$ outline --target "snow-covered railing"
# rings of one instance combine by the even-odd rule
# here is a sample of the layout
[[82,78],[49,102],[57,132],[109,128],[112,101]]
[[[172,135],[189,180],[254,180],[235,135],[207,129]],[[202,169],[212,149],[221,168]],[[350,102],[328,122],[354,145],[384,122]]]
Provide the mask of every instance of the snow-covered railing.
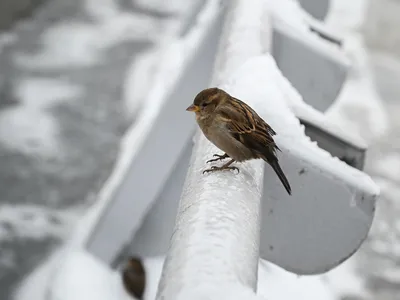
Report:
[[[268,286],[256,276],[268,272],[260,257],[297,274],[311,274],[322,273],[336,266],[356,251],[368,232],[372,221],[377,189],[369,177],[331,156],[353,156],[360,160],[352,166],[362,169],[362,155],[366,148],[363,142],[327,120],[325,115],[315,107],[306,94],[298,93],[289,79],[294,68],[278,70],[280,54],[273,50],[281,19],[297,26],[287,26],[281,32],[289,41],[299,29],[310,23],[326,35],[325,27],[300,12],[293,1],[241,0],[227,1],[229,15],[225,15],[217,1],[208,0],[194,21],[195,26],[178,40],[170,39],[157,65],[157,72],[136,123],[126,134],[118,162],[113,173],[102,190],[97,201],[81,221],[72,240],[44,266],[49,282],[42,299],[130,299],[122,288],[119,266],[124,265],[127,256],[133,255],[145,261],[167,257],[159,290],[159,298],[170,299],[192,298],[196,295],[219,299],[254,298],[256,286]],[[282,150],[280,162],[292,186],[293,195],[289,197],[268,165],[259,160],[240,164],[241,173],[201,174],[208,165],[204,162],[219,151],[197,131],[193,149],[193,136],[197,127],[192,115],[184,111],[197,92],[211,84],[219,86],[253,106],[277,132],[276,141]],[[340,49],[332,50],[336,45],[310,30],[301,30],[302,34],[308,50],[289,50],[290,43],[281,43],[281,52],[292,52],[289,58],[302,53],[321,62],[320,73],[332,72],[331,67],[340,68],[343,55]],[[160,274],[152,275],[155,270],[147,269],[144,299],[153,299]],[[39,269],[37,277],[21,293],[32,298],[32,286],[37,287],[44,277]],[[318,63],[311,60],[303,74],[307,78],[316,71]],[[217,43],[220,43],[218,59],[214,67],[214,79],[210,81]],[[347,75],[344,68],[335,84],[339,87]],[[329,86],[329,76],[321,76],[320,87]],[[306,92],[315,94],[322,88],[309,85]],[[325,107],[335,100],[336,92],[330,92]],[[324,57],[334,62],[323,66]],[[306,136],[305,132],[318,143],[319,148]],[[221,23],[224,23],[224,33],[220,39]]]
[[[206,159],[221,151],[206,140],[204,136],[198,132],[184,189],[178,209],[177,219],[159,288],[158,299],[250,299],[251,295],[255,296],[259,258],[260,218],[264,165],[261,161],[252,161],[241,168],[241,173],[237,175],[223,173],[219,174],[203,175]],[[249,59],[262,53],[263,49],[260,38],[260,30],[264,14],[264,2],[259,0],[239,1],[230,2],[229,12],[220,44],[220,52],[217,60],[213,84],[220,86],[227,83],[225,89],[239,93],[256,108],[263,110],[263,100],[253,91],[251,86],[224,82],[227,77]],[[263,32],[271,37],[270,27],[266,26]]]

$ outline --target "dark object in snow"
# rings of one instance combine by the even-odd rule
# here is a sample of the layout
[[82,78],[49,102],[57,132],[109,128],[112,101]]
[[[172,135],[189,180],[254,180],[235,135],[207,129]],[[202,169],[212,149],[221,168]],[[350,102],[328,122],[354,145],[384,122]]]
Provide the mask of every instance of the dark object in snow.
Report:
[[122,278],[123,284],[126,290],[130,295],[135,297],[139,299],[142,299],[145,287],[146,280],[145,277],[145,272],[144,267],[140,258],[131,257],[126,264],[122,272]]

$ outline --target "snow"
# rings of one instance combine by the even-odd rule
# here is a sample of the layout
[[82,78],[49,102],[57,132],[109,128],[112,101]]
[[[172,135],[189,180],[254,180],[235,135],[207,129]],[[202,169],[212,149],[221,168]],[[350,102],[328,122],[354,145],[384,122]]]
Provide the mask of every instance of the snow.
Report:
[[159,31],[153,18],[139,14],[125,13],[121,13],[113,17],[107,18],[98,23],[94,23],[71,21],[66,21],[60,22],[46,30],[42,35],[40,41],[44,48],[39,53],[33,54],[17,53],[14,58],[16,63],[26,68],[45,69],[70,68],[87,66],[91,66],[102,61],[106,50],[118,43],[127,40],[156,40],[159,35]]
[[[61,80],[29,78],[24,78],[14,87],[13,96],[20,103],[0,112],[0,140],[5,146],[14,151],[36,156],[39,158],[55,156],[59,152],[58,137],[58,123],[51,114],[50,109],[61,102],[71,100],[83,94],[83,91],[77,86]],[[10,139],[10,132],[14,133]]]
[[83,6],[86,13],[87,13],[98,21],[106,21],[115,17],[121,14],[122,13],[116,1],[112,0],[85,0],[81,2],[83,2]]
[[396,152],[390,154],[383,157],[375,163],[373,167],[373,171],[378,175],[382,176],[386,178],[392,178],[398,180],[396,181],[400,181],[400,154]]
[[0,35],[0,53],[1,53],[4,47],[13,42],[16,41],[16,35],[11,33],[5,32],[1,32]]
[[131,64],[127,69],[124,85],[123,96],[124,104],[129,116],[133,119],[139,112],[141,105],[148,94],[157,69],[157,63],[160,56],[160,49],[156,48],[147,52],[141,53]]
[[[274,265],[260,259],[258,270],[258,278],[257,295],[266,299],[273,300],[291,299],[308,300],[336,300],[331,291],[327,286],[324,278],[317,276],[305,276],[301,277],[286,271]],[[146,271],[146,280],[148,280],[143,300],[151,300],[155,299],[159,279],[162,266],[164,262],[164,257],[152,257],[144,259],[143,263]],[[217,297],[221,290],[220,288],[215,294]],[[248,296],[254,298],[254,293]],[[355,281],[348,281],[349,285]],[[240,296],[240,291],[235,292]],[[227,295],[221,295],[222,299]],[[240,298],[244,300],[249,298]],[[236,299],[231,297],[228,299]]]
[[79,86],[60,80],[34,77],[32,78],[23,78],[18,84],[15,90],[15,95],[24,105],[38,109],[50,109],[52,105],[57,104],[68,99],[75,98],[82,95],[82,90]]
[[145,269],[146,279],[146,288],[143,296],[143,300],[152,300],[156,299],[157,290],[162,271],[163,266],[165,257],[161,256],[155,257],[147,257],[143,259],[143,264]]
[[[322,42],[318,36],[309,32],[307,25],[317,23],[308,14],[302,11],[297,1],[286,0],[284,1],[268,1],[272,10],[276,26],[289,29],[288,33],[296,32],[296,37],[311,43],[321,51],[334,57],[345,64],[351,64],[350,73],[338,98],[325,114],[332,124],[338,124],[351,133],[349,137],[361,136],[368,144],[384,133],[388,127],[387,116],[380,102],[379,98],[372,82],[372,77],[364,44],[359,30],[363,20],[365,5],[365,0],[350,1],[338,0],[333,1],[325,25],[328,31],[333,31],[334,35],[344,38],[343,49],[341,50],[334,44]],[[357,115],[361,113],[364,117],[360,119]],[[342,50],[346,53],[344,58],[341,52]]]
[[0,244],[5,241],[11,241],[19,238],[42,239],[50,237],[61,238],[68,233],[69,225],[77,219],[73,216],[77,213],[73,211],[62,211],[34,205],[17,205],[4,204],[0,206]]
[[302,9],[297,1],[291,0],[286,0],[278,1],[268,0],[267,3],[271,11],[271,15],[274,22],[274,27],[284,31],[288,35],[296,39],[300,39],[304,43],[311,44],[315,50],[320,52],[323,56],[330,56],[334,60],[346,65],[349,63],[346,57],[342,55],[341,50],[334,44],[323,41],[317,34],[313,33],[309,30],[309,26],[318,23],[318,22]]
[[349,260],[343,264],[331,271],[321,276],[325,280],[326,284],[336,298],[337,299],[341,299],[344,295],[347,296],[361,297],[362,298],[366,296],[366,291],[364,283],[361,278],[358,274],[357,275],[355,261]]
[[198,0],[194,1],[178,0],[130,0],[135,2],[135,4],[141,7],[148,9],[158,11],[162,11],[171,14],[179,14],[183,15],[189,11],[193,6],[195,2],[198,2]]
[[[332,294],[326,284],[325,279],[318,276],[306,276],[302,277],[289,273],[278,267],[265,261],[261,260],[259,264],[258,278],[259,278],[257,290],[258,299],[280,300],[285,299],[314,300],[332,300],[336,299]],[[81,283],[86,283],[86,278],[92,278],[100,273],[99,279],[99,285],[96,290],[92,284],[88,287],[84,285],[82,289],[88,297],[95,297],[100,300],[108,300],[109,293],[114,292],[113,296],[118,295],[122,299],[126,299],[125,291],[120,290],[119,276],[114,272],[105,272],[104,268],[95,263],[91,257],[80,254],[72,255],[71,266],[85,266],[85,268],[80,268]],[[152,300],[156,299],[157,290],[165,257],[161,256],[157,257],[148,257],[143,259],[143,263],[146,275],[146,288],[144,293],[143,300]],[[232,287],[226,286],[226,289],[232,288],[233,293],[228,299],[255,299],[254,292],[244,292],[248,298],[242,298],[243,290]],[[218,295],[226,290],[219,288],[213,292],[210,288],[198,285],[199,295],[203,293],[215,295],[215,299],[223,299]],[[346,273],[342,274],[349,286],[358,283]],[[100,284],[101,277],[111,289],[102,294],[104,284]],[[184,290],[178,299],[186,299]],[[31,300],[38,300],[43,298],[32,296]],[[74,296],[83,297],[81,293]],[[53,260],[59,259],[56,254]],[[68,285],[63,285],[64,290]],[[190,290],[186,291],[190,296]],[[24,299],[17,296],[16,299]],[[65,278],[60,277],[57,281]],[[30,284],[36,283],[32,281]],[[226,294],[220,296],[226,296]]]
[[337,136],[343,139],[352,144],[354,144],[360,147],[367,147],[366,143],[359,135],[354,133],[350,133],[343,127],[339,124],[331,120],[327,120],[326,115],[318,111],[311,106],[304,102],[300,94],[286,78],[279,72],[277,72],[276,76],[273,77],[273,81],[276,77],[280,79],[275,82],[280,88],[286,102],[297,117],[312,123]]
[[[128,69],[124,85],[124,103],[127,110],[131,114],[141,114],[138,116],[142,121],[137,122],[141,127],[145,128],[151,119],[145,112],[139,111],[143,102],[148,101],[154,102],[154,107],[159,107],[162,105],[157,101],[164,98],[164,91],[170,90],[181,75],[182,70],[185,64],[192,58],[199,43],[204,37],[210,25],[210,21],[214,19],[217,11],[215,3],[211,1],[203,8],[203,12],[199,14],[191,31],[187,35],[180,39],[176,38],[171,38],[161,41],[157,47],[148,52],[142,54],[134,61]],[[154,113],[158,113],[155,109]]]
[[[333,28],[344,38],[343,47],[352,63],[352,68],[347,81],[334,105],[327,112],[328,119],[351,132],[362,136],[367,143],[371,144],[385,133],[388,128],[388,116],[384,109],[382,101],[378,95],[372,80],[371,68],[369,62],[361,32],[367,1],[363,0],[348,1],[344,0],[333,0],[327,20],[327,25]],[[328,284],[332,289],[338,298],[344,296],[365,297],[368,295],[364,282],[356,269],[356,262],[353,260],[349,260],[325,275],[328,279]],[[371,246],[378,251],[387,251],[388,245],[382,242]],[[385,193],[385,184],[375,178],[375,181],[381,189],[382,193]]]
[[270,300],[292,299],[305,300],[335,300],[335,298],[330,290],[326,285],[323,279],[319,276],[298,276],[292,273],[286,271],[273,264],[271,264],[265,261],[261,260],[259,268],[258,283],[258,294]]
[[293,28],[296,28],[304,34],[309,33],[308,27],[305,21],[305,17],[306,13],[301,7],[298,1],[290,0],[277,1],[269,0],[265,0],[269,8],[273,18],[277,19],[280,21]]
[[371,71],[366,50],[362,36],[360,32],[364,16],[367,1],[363,0],[345,1],[347,0],[334,0],[327,19],[327,25],[333,28],[344,38],[343,49],[351,60],[352,68],[338,98],[326,113],[328,119],[335,123],[340,125],[347,130],[361,136],[369,144],[385,133],[388,127],[388,118],[373,83]]
[[[287,114],[290,109],[289,104],[294,102],[290,100],[286,101],[277,101],[277,99],[285,99],[285,97],[295,95],[296,91],[289,92],[289,87],[285,78],[279,70],[274,60],[270,54],[251,58],[236,71],[232,75],[225,86],[240,84],[252,86],[253,91],[257,91],[259,98],[264,100],[259,104],[253,103],[251,97],[245,97],[245,92],[240,92],[235,95],[239,98],[246,99],[250,105],[256,109],[271,125],[277,133],[276,140],[279,145],[294,153],[301,153],[300,155],[303,159],[313,163],[315,167],[322,168],[333,174],[342,180],[351,183],[351,185],[357,187],[371,195],[379,195],[379,190],[371,178],[364,173],[331,156],[328,152],[320,148],[307,137],[304,135],[304,127],[299,126],[299,122],[294,114]],[[262,93],[261,88],[264,81],[269,82],[268,88]],[[269,107],[274,107],[273,111],[269,109],[265,110],[266,103],[269,103]],[[256,86],[253,82],[260,84],[260,87]],[[252,73],[252,77],[247,75]],[[296,98],[300,99],[298,94]],[[296,143],[296,147],[292,146]]]
[[122,282],[119,273],[115,271],[111,272],[108,267],[95,260],[93,256],[84,252],[77,251],[69,254],[64,258],[62,272],[57,273],[53,280],[53,284],[51,294],[53,299],[65,299],[65,291],[68,290],[68,299],[105,299],[118,299],[127,300],[131,298],[122,287]]
[[27,277],[23,282],[23,284],[14,292],[13,299],[18,300],[36,300],[51,299],[49,294],[48,287],[52,283],[51,279],[55,272],[56,271],[55,266],[59,265],[60,261],[62,261],[65,254],[63,251],[57,251],[50,255],[50,256],[45,262],[40,265],[30,274]]

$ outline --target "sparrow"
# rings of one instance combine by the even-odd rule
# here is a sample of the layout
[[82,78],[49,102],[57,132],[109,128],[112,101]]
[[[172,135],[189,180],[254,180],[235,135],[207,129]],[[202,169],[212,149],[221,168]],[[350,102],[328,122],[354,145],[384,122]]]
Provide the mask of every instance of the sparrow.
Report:
[[250,106],[221,89],[215,87],[205,89],[198,93],[194,99],[193,104],[189,106],[186,110],[191,112],[195,112],[197,122],[205,137],[217,147],[226,153],[222,155],[214,154],[215,159],[208,160],[206,163],[214,162],[228,158],[231,159],[220,167],[214,166],[204,171],[204,173],[226,170],[236,170],[239,172],[238,168],[230,165],[235,161],[241,162],[253,159],[262,159],[268,163],[273,169],[282,183],[289,195],[291,195],[291,187],[285,175],[278,162],[277,151],[281,151],[274,141],[273,137],[276,133]]
[[122,278],[123,284],[127,292],[136,299],[142,299],[145,288],[146,281],[145,274],[145,270],[141,260],[139,258],[131,257],[127,262],[122,271]]

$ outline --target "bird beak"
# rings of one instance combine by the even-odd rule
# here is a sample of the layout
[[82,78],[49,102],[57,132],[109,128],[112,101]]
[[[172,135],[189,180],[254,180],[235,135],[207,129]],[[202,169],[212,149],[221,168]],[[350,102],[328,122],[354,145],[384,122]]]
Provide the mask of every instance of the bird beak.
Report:
[[196,105],[193,104],[189,106],[186,110],[187,111],[194,112],[198,112],[200,111],[200,107]]

